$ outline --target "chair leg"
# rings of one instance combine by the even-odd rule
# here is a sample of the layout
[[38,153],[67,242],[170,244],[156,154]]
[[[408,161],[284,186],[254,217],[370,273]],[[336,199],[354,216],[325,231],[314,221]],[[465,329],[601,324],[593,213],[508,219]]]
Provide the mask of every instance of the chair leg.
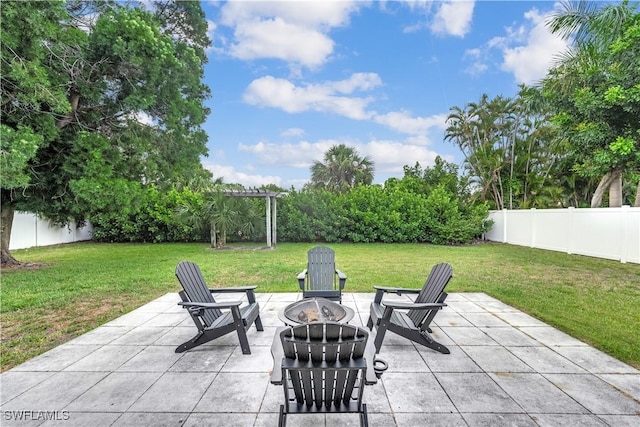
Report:
[[260,318],[259,314],[254,322],[255,325],[257,330],[260,331],[264,331],[263,325]]
[[419,343],[427,347],[439,352],[443,354],[450,354],[450,350],[445,346],[441,344],[434,340],[429,334],[425,332],[421,332],[419,336],[423,339]]
[[360,414],[360,426],[363,427],[368,427],[368,416],[367,411],[366,404],[362,404],[362,411]]
[[175,353],[181,353],[191,349],[200,345],[210,340],[205,338],[205,331],[200,331],[197,335],[190,340],[180,345],[175,349]]
[[373,330],[373,320],[371,316],[370,315],[367,323],[367,327],[370,331]]
[[284,411],[284,405],[281,405],[280,408],[279,419],[278,426],[281,427],[286,427],[286,415],[287,415]]
[[380,323],[377,328],[375,337],[374,341],[374,345],[376,350],[376,354],[378,354],[380,350],[383,341],[386,333],[387,332],[388,322],[383,319],[382,319]]
[[237,333],[241,348],[243,354],[251,354],[250,346],[248,340],[244,326],[241,324],[237,324],[236,327]]

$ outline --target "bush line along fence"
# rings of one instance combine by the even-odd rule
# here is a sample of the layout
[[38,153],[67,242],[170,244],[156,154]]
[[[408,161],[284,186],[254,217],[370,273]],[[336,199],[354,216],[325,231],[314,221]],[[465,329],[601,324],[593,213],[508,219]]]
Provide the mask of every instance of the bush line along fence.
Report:
[[[491,211],[489,216],[494,222],[492,229],[484,235],[486,240],[562,252],[640,264],[640,208],[625,206],[619,208],[586,208],[511,210]],[[16,212],[14,220],[10,244],[10,250],[88,240],[92,238],[92,228],[90,224],[80,227],[75,224],[60,227],[32,213]]]

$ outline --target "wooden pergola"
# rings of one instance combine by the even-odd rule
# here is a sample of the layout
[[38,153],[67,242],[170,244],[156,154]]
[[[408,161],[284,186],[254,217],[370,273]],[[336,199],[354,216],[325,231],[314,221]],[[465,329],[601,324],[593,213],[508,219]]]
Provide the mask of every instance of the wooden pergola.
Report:
[[285,196],[287,192],[277,192],[265,190],[251,189],[243,189],[241,190],[225,190],[223,194],[233,197],[258,197],[265,198],[266,202],[266,233],[267,247],[272,248],[276,245],[277,237],[277,206],[276,199]]

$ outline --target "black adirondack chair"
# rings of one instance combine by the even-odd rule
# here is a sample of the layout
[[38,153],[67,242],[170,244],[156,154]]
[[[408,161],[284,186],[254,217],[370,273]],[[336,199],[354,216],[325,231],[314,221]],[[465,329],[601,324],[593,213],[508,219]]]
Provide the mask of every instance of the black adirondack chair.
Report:
[[[251,354],[246,332],[254,323],[258,331],[263,331],[263,326],[259,314],[259,306],[255,299],[254,289],[258,286],[253,286],[213,289],[208,288],[198,265],[184,260],[177,265],[175,273],[184,290],[179,292],[182,302],[177,303],[187,309],[198,329],[197,336],[177,347],[175,352],[180,353],[232,332],[236,330],[243,354]],[[211,293],[245,293],[249,304],[243,305],[243,301],[216,302]]]
[[[391,331],[408,339],[444,354],[450,354],[449,348],[435,341],[431,335],[432,331],[429,326],[439,310],[446,306],[444,302],[448,294],[443,291],[453,274],[451,265],[442,262],[433,267],[422,289],[410,289],[373,286],[376,290],[374,301],[370,307],[370,315],[367,326],[371,331],[375,325],[377,331],[374,343],[377,354],[380,350],[381,346],[387,331]],[[414,303],[383,301],[384,293],[405,294],[417,294]]]
[[285,426],[288,414],[313,413],[360,413],[360,426],[368,426],[367,409],[363,399],[364,386],[375,384],[387,367],[386,361],[375,360],[375,349],[368,340],[369,331],[355,326],[333,322],[315,322],[292,327],[280,328],[276,334],[272,347],[274,363],[271,379],[273,385],[283,385],[285,402],[280,408],[279,427]]
[[341,302],[341,295],[347,279],[346,275],[336,268],[335,257],[335,252],[330,248],[323,246],[317,246],[308,251],[308,259],[307,268],[298,274],[297,278],[299,283],[300,288],[303,292],[303,298],[309,298],[318,297]]

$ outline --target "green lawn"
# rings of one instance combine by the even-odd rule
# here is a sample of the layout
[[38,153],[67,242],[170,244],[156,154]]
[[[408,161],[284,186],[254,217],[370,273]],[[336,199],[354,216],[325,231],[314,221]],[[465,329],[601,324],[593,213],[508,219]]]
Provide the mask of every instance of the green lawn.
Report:
[[[305,267],[306,252],[313,244],[279,244],[276,250],[254,250],[249,246],[233,250],[209,250],[205,244],[112,244],[79,243],[12,252],[19,261],[47,264],[32,270],[2,272],[0,324],[2,328],[1,343],[1,371],[5,370],[73,338],[168,292],[177,292],[180,287],[173,273],[178,261],[189,260],[198,264],[212,287],[256,284],[259,292],[294,292],[298,290],[295,275]],[[612,261],[495,243],[464,246],[439,246],[416,244],[330,244],[336,252],[337,266],[348,275],[347,292],[371,292],[374,284],[393,286],[421,287],[433,264],[443,261],[453,264],[454,276],[447,289],[451,292],[484,292],[524,311],[640,369],[640,266]]]

